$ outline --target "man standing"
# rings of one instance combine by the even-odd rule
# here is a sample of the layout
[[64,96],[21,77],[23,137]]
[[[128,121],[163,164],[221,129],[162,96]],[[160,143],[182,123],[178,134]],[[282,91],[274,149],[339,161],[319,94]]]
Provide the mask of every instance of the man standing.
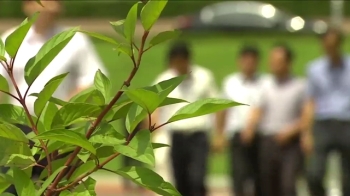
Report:
[[252,112],[247,128],[242,134],[242,139],[244,143],[251,143],[258,126],[261,137],[259,137],[259,164],[262,194],[265,196],[296,196],[296,182],[298,173],[302,165],[302,155],[299,142],[299,136],[301,125],[301,112],[304,101],[305,85],[303,80],[293,77],[291,72],[292,68],[292,52],[286,45],[277,45],[272,50],[270,54],[270,68],[273,75],[273,78],[264,84],[261,93],[259,102]]
[[328,155],[331,151],[335,150],[340,153],[342,161],[342,175],[343,195],[350,195],[350,115],[350,57],[343,54],[341,48],[343,41],[343,37],[340,31],[333,29],[329,29],[322,37],[322,43],[326,56],[311,62],[308,71],[308,98],[305,106],[304,121],[305,124],[303,138],[303,145],[305,152],[311,155],[308,170],[308,180],[310,191],[313,196],[324,196],[326,195],[323,183]]
[[[207,196],[205,181],[207,166],[207,161],[209,150],[208,132],[213,128],[213,120],[210,115],[206,116],[198,117],[179,121],[168,125],[164,127],[164,131],[169,131],[171,139],[171,148],[170,153],[176,186],[180,193],[185,196]],[[192,102],[205,98],[217,97],[217,90],[212,73],[208,70],[202,67],[196,65],[192,65],[191,58],[191,53],[188,45],[183,42],[178,42],[172,45],[168,54],[169,68],[158,76],[157,82],[170,79],[180,75],[188,74],[187,78],[169,95],[170,97],[183,99],[187,101]],[[186,105],[186,103],[182,103],[163,107],[157,110],[153,117],[155,123],[159,125],[169,119],[177,110]]]
[[[28,94],[39,93],[50,79],[60,74],[71,72],[55,92],[54,96],[61,99],[66,100],[78,92],[92,85],[96,71],[100,69],[105,73],[104,68],[88,37],[78,32],[67,45],[41,74],[33,84]],[[35,1],[23,1],[23,9],[26,15],[31,16],[36,12],[40,11],[39,17],[28,33],[20,47],[15,59],[13,70],[15,79],[18,85],[20,93],[23,95],[28,87],[24,79],[24,69],[27,62],[31,57],[35,56],[44,43],[57,34],[65,30],[55,22],[62,11],[61,2],[57,1],[42,1],[43,7]],[[36,98],[29,95],[26,99],[26,104],[30,112],[34,115],[33,109]],[[33,176],[39,176],[43,168],[35,167],[33,170]],[[14,28],[4,33],[1,38],[5,42],[6,38],[16,29]],[[32,130],[28,127],[19,126],[26,134]],[[8,76],[3,67],[0,67],[0,74],[6,77]],[[10,99],[11,103],[15,105],[20,105],[15,99]],[[14,89],[11,89],[13,94],[17,94]],[[13,189],[9,191],[16,194]],[[41,163],[42,166],[47,163]],[[1,93],[0,98],[3,97]]]
[[[245,46],[240,51],[238,59],[238,63],[240,72],[229,75],[224,79],[223,86],[223,92],[224,98],[233,100],[250,105],[231,108],[222,112],[221,120],[218,120],[219,125],[218,126],[220,135],[219,138],[224,138],[224,131],[226,136],[230,141],[230,151],[231,169],[233,181],[233,191],[235,196],[248,196],[259,195],[259,187],[257,182],[258,178],[257,148],[257,136],[251,144],[244,144],[241,139],[241,132],[246,126],[248,119],[250,110],[257,100],[260,92],[262,83],[267,79],[267,76],[259,75],[257,71],[259,60],[259,53],[258,49],[252,46]],[[218,145],[222,145],[224,140],[222,139],[217,141]]]

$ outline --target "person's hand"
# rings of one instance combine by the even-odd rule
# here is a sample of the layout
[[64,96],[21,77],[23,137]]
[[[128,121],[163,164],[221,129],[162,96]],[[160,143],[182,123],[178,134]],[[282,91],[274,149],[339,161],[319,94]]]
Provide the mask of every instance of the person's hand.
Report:
[[214,139],[212,145],[213,151],[217,153],[220,153],[225,150],[225,148],[227,145],[227,141],[224,135],[225,134],[218,134],[214,136]]
[[278,145],[283,146],[287,144],[290,140],[291,136],[289,133],[290,132],[282,131],[276,135],[275,138],[275,139],[278,144]]
[[311,133],[307,132],[309,133],[304,133],[301,138],[301,147],[305,155],[309,155],[311,154],[313,150],[314,144],[313,138]]
[[241,134],[241,139],[242,143],[247,145],[251,144],[251,143],[253,140],[255,135],[254,130],[247,129],[247,130],[242,131]]

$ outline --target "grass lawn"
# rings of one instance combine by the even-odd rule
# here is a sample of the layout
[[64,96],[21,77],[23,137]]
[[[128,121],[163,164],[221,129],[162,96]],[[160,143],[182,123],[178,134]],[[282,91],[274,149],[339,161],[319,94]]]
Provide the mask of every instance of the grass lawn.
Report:
[[[190,41],[193,47],[194,55],[194,62],[210,69],[215,75],[218,86],[220,86],[223,78],[227,75],[237,70],[236,61],[237,52],[244,43],[255,43],[260,47],[262,55],[261,65],[260,67],[262,71],[266,71],[268,63],[268,53],[270,48],[277,42],[283,42],[289,44],[295,53],[294,70],[295,74],[299,75],[303,75],[308,62],[322,54],[322,50],[319,41],[316,37],[304,35],[293,35],[257,34],[253,35],[221,34],[212,35],[208,34],[196,35],[188,35],[184,34],[182,38]],[[150,84],[160,72],[166,68],[167,43],[157,46],[148,51],[144,56],[141,67],[137,75],[132,84],[133,87],[140,87]],[[96,41],[96,47],[110,74],[113,84],[114,89],[117,90],[126,78],[132,67],[130,59],[124,55],[118,57],[116,52],[112,50],[112,46],[102,42]],[[218,155],[212,155],[210,161],[210,173],[215,174],[224,174],[228,172],[228,161],[225,153]],[[119,160],[109,165],[111,167],[117,167]],[[350,44],[345,44],[347,52],[350,48]]]

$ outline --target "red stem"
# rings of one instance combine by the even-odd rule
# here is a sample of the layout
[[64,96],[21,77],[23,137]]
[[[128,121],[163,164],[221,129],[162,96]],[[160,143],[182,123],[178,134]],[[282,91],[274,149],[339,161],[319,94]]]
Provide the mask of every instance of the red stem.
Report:
[[[124,92],[121,88],[117,93],[112,100],[107,106],[101,113],[96,120],[89,129],[86,135],[86,138],[90,138],[90,137],[96,129],[97,127],[102,121],[104,117],[109,111],[116,102],[117,102]],[[140,65],[142,56],[144,52],[144,47],[147,37],[149,33],[148,31],[145,31],[143,35],[136,65],[134,60],[133,60],[134,64],[134,67],[129,76],[122,86],[126,85],[130,85],[130,83],[136,74]],[[58,175],[52,184],[47,191],[47,192],[46,196],[52,196],[54,192],[65,190],[69,188],[62,187],[61,190],[56,188],[58,184],[63,178],[66,174],[66,169],[63,169]],[[73,161],[80,151],[82,147],[77,147],[73,152],[64,165],[67,168]],[[119,155],[119,152],[117,156],[113,155],[106,160],[106,161],[99,165],[94,168],[94,170],[90,171],[88,175],[89,175],[95,171],[98,170],[99,166],[103,164],[104,165],[106,164]],[[82,180],[82,179],[77,180],[73,182],[71,186],[72,186]],[[74,172],[75,168],[70,172]],[[132,54],[132,59],[135,59],[134,58]]]

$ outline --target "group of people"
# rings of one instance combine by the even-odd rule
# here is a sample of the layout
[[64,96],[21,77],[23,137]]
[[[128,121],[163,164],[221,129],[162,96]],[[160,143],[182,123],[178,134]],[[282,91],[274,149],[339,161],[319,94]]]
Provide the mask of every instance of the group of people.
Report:
[[[184,74],[189,74],[184,82],[168,96],[178,98],[192,102],[199,99],[221,97],[242,103],[246,105],[231,108],[219,113],[185,120],[170,124],[164,128],[170,139],[170,157],[175,185],[183,196],[207,196],[206,183],[207,161],[211,145],[216,150],[229,150],[230,154],[233,192],[235,196],[297,196],[296,184],[299,176],[305,176],[307,180],[310,194],[314,196],[325,196],[326,192],[323,185],[328,154],[334,150],[340,153],[342,160],[342,171],[343,195],[350,195],[350,141],[350,58],[342,52],[343,34],[336,29],[331,28],[320,37],[325,54],[324,56],[312,61],[307,66],[306,78],[298,77],[292,73],[294,56],[293,51],[285,44],[276,44],[269,53],[269,74],[257,73],[260,56],[260,51],[254,46],[244,46],[239,52],[236,64],[240,71],[231,74],[224,79],[222,93],[217,90],[213,75],[210,70],[192,63],[191,58],[191,50],[186,42],[178,42],[171,46],[168,56],[168,69],[161,74],[156,81],[160,81]],[[163,122],[183,105],[177,104],[160,108],[155,112],[153,120],[156,124]],[[213,142],[211,144],[209,134],[211,130],[216,130]]]
[[[342,155],[342,169],[343,195],[350,195],[350,58],[342,52],[343,37],[340,31],[332,28],[320,37],[325,52],[324,56],[313,61],[308,66],[306,79],[294,76],[292,72],[294,56],[292,51],[286,44],[277,44],[271,49],[268,63],[270,74],[261,74],[257,72],[261,52],[254,46],[244,46],[239,52],[236,64],[239,68],[238,72],[231,74],[224,79],[222,93],[217,89],[212,71],[192,63],[191,49],[186,42],[177,42],[171,46],[168,55],[168,68],[155,79],[155,83],[187,73],[188,77],[168,96],[193,102],[200,99],[221,97],[246,104],[215,114],[180,121],[168,124],[160,133],[167,133],[171,147],[169,151],[175,186],[183,196],[207,196],[206,182],[207,162],[211,147],[218,151],[228,148],[230,155],[234,196],[296,196],[296,182],[299,174],[305,174],[309,185],[310,193],[314,196],[322,196],[326,195],[323,185],[327,156],[334,149]],[[70,72],[69,76],[55,94],[57,98],[68,99],[77,92],[92,85],[95,71],[104,68],[90,41],[81,34],[77,34],[54,60],[33,85],[30,92],[39,92],[49,79],[61,73]],[[24,67],[29,58],[35,55],[43,44],[51,37],[63,30],[55,22],[61,10],[60,1],[43,1],[45,8],[43,8],[34,1],[24,1],[23,7],[26,14],[31,15],[37,11],[41,11],[39,18],[30,30],[22,44],[15,62],[14,71],[20,92],[24,93],[27,88],[23,75]],[[166,121],[175,112],[186,103],[170,105],[160,108],[152,114],[152,122],[158,124]],[[36,98],[30,97],[26,100],[28,106],[33,106]],[[2,36],[3,41],[15,29],[11,29]],[[209,135],[212,130],[216,130],[213,143]],[[0,68],[0,74],[6,77],[6,70]],[[40,175],[41,170],[34,170],[33,175]],[[27,127],[21,127],[25,133],[31,130]],[[19,104],[15,100],[12,104]],[[16,192],[10,188],[9,192]],[[31,113],[34,109],[29,107]]]

